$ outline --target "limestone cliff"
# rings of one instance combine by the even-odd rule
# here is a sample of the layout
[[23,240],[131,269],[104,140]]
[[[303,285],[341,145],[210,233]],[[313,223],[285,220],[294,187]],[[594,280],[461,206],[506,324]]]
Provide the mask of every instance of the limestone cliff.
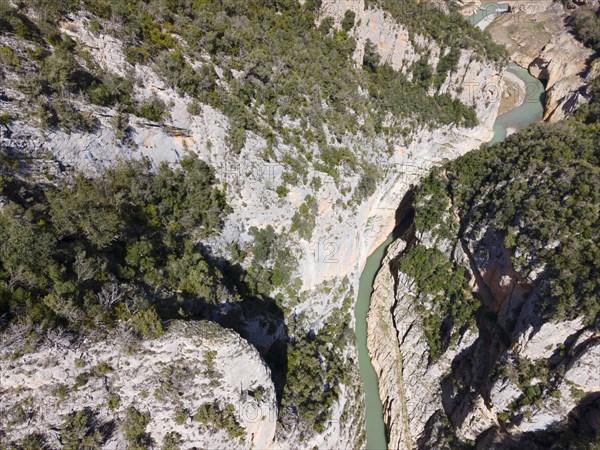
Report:
[[528,69],[530,73],[545,84],[546,90],[544,120],[555,122],[563,119],[588,99],[590,94],[586,88],[599,74],[597,66],[592,64],[594,51],[586,47],[573,36],[566,23],[568,13],[560,2],[548,0],[532,2],[509,2],[512,8],[511,13],[498,16],[488,29],[496,41],[505,45],[510,53],[511,60],[523,67]]
[[[378,377],[390,449],[445,448],[474,444],[479,448],[562,448],[566,445],[591,445],[598,437],[600,374],[597,366],[599,338],[598,323],[598,278],[586,271],[598,265],[591,260],[580,262],[586,252],[571,254],[577,246],[598,249],[594,231],[566,245],[574,228],[597,229],[598,191],[582,196],[575,194],[585,173],[597,180],[598,159],[584,152],[597,147],[597,132],[572,120],[558,126],[540,126],[513,136],[504,144],[470,154],[431,174],[420,187],[403,201],[399,210],[405,221],[412,221],[404,235],[390,246],[375,282],[368,319],[369,349]],[[572,209],[582,215],[573,220],[541,218],[550,211],[559,211],[566,192],[571,192]],[[566,148],[575,149],[572,158],[590,163],[586,168],[565,168],[559,154]],[[550,184],[547,175],[555,169],[558,177]],[[567,285],[578,286],[570,295],[563,290]],[[582,140],[564,143],[568,136],[576,136]]]
[[[309,122],[278,115],[275,126],[262,120],[260,127],[268,132],[240,129],[246,140],[237,153],[231,149],[230,130],[240,128],[223,110],[176,90],[151,63],[130,63],[130,48],[108,30],[119,24],[105,24],[98,30],[97,19],[86,12],[69,13],[59,21],[59,31],[85,55],[77,60],[84,68],[98,67],[102,73],[132,80],[134,100],[158,99],[168,110],[162,120],[152,120],[130,113],[126,128],[114,126],[123,118],[117,107],[94,105],[75,95],[62,94],[83,117],[94,121],[93,131],[55,127],[41,128],[30,99],[20,87],[25,74],[39,69],[27,64],[17,69],[4,65],[0,101],[8,122],[0,125],[1,151],[52,167],[36,175],[48,182],[55,178],[68,178],[76,169],[91,177],[120,160],[147,158],[154,167],[163,162],[176,165],[186,152],[194,152],[213,167],[233,212],[227,218],[221,233],[202,242],[217,257],[230,258],[234,246],[249,252],[254,240],[249,229],[271,225],[277,233],[289,233],[286,244],[298,262],[288,284],[272,294],[282,296],[287,318],[276,326],[261,317],[245,317],[244,336],[261,351],[275,343],[286,345],[285,327],[293,322],[297,334],[318,332],[334,309],[341,307],[345,297],[353,296],[367,255],[388,235],[393,227],[397,200],[434,165],[461,155],[489,141],[500,100],[489,87],[499,84],[504,74],[501,64],[492,62],[468,48],[460,48],[456,67],[449,71],[438,91],[474,109],[478,124],[471,128],[452,125],[415,125],[412,117],[386,117],[375,134],[334,132],[335,119],[323,126],[325,143],[294,138],[297,129],[321,132]],[[358,68],[362,64],[367,38],[374,43],[382,62],[410,77],[411,67],[424,55],[429,55],[426,63],[432,71],[449,48],[424,34],[412,37],[405,26],[378,7],[359,1],[323,2],[317,18],[332,17],[336,36],[347,10],[356,12],[355,26],[348,33],[356,42],[352,56]],[[260,448],[276,445],[291,447],[355,447],[361,443],[361,396],[356,367],[350,365],[349,382],[335,386],[338,397],[324,429],[314,429],[293,416],[284,419],[285,428],[273,439],[273,423],[270,416],[252,423],[236,414],[236,419],[245,430],[240,444]],[[341,152],[349,149],[360,165],[376,167],[378,175],[373,191],[364,199],[353,195],[362,182],[360,171],[342,158],[332,174],[319,165],[322,152],[329,147]],[[99,410],[100,423],[110,416],[105,404],[109,393],[87,403],[78,397],[92,393],[81,386],[49,419],[31,415],[37,429],[55,428],[66,412],[89,406]],[[218,59],[200,51],[188,63],[197,70],[214,61],[215,84],[226,87],[248,76],[253,67],[224,72]],[[254,380],[224,378],[223,395],[233,406],[251,404],[248,394]],[[108,375],[88,380],[90,388],[108,380],[121,386],[127,400],[116,412],[121,416],[147,379],[132,384],[116,377],[121,365]],[[198,431],[196,424],[186,437],[199,446],[239,445],[226,442],[228,435],[208,427]],[[309,237],[293,231],[293,220],[309,198],[315,199],[313,227]],[[0,35],[1,44],[23,60],[35,51],[35,45],[10,33]],[[264,368],[256,355],[242,342],[225,348],[243,347],[244,358],[224,363],[232,367],[246,362],[262,376]],[[64,345],[58,370],[78,377],[72,361],[80,343]],[[149,404],[151,439],[160,441],[167,430],[153,425],[159,411],[170,424],[162,405]],[[15,392],[30,379],[13,368],[5,380]],[[153,360],[135,362],[121,357],[149,377]],[[339,350],[348,364],[355,360],[355,349],[350,345]],[[113,350],[97,343],[87,353],[110,356]],[[39,363],[52,355],[44,348],[27,356]],[[364,123],[369,113],[348,109],[344,112]],[[183,394],[207,390],[201,375],[198,384]],[[271,387],[265,384],[265,402],[272,409]],[[34,397],[31,404],[37,411],[48,399]],[[354,95],[361,99],[370,93],[362,84]],[[22,438],[24,430],[17,427],[10,439]],[[324,99],[316,108],[327,112],[330,107]],[[305,160],[294,160],[301,151],[311,155]],[[169,348],[165,355],[177,356],[181,350]],[[100,362],[95,355],[82,370]],[[392,126],[405,128],[402,133],[389,133]],[[190,421],[176,427],[182,435]],[[243,381],[238,400],[235,382]],[[180,43],[183,38],[173,31],[171,38]],[[24,399],[11,393],[11,402]],[[37,19],[26,7],[23,13]],[[163,339],[177,340],[174,333]]]
[[[48,448],[60,448],[74,443],[65,441],[70,414],[86,411],[85,420],[78,424],[76,443],[87,436],[99,447],[120,449],[132,445],[131,430],[128,426],[128,410],[134,408],[146,417],[142,431],[145,441],[157,446],[166,444],[170,435],[177,435],[176,440],[195,447],[219,446],[225,448],[270,448],[273,444],[277,414],[275,392],[269,369],[262,360],[256,349],[238,335],[209,322],[173,322],[164,336],[155,340],[137,342],[123,330],[109,334],[100,341],[90,338],[77,342],[67,333],[53,333],[34,352],[18,357],[18,352],[22,351],[23,338],[18,329],[10,330],[10,342],[2,343],[0,389],[2,393],[2,411],[0,422],[2,446],[20,442],[27,436],[44,435]],[[228,414],[203,417],[204,405],[214,405]]]

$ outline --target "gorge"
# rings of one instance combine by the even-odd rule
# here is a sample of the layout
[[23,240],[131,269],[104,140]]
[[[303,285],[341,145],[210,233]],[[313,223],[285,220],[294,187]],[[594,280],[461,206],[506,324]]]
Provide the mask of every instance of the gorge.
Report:
[[[381,267],[373,286],[361,300],[372,303],[367,321],[368,335],[367,346],[379,379],[379,395],[383,404],[383,418],[388,448],[453,448],[451,442],[477,443],[477,448],[511,448],[522,445],[532,448],[547,448],[565,443],[551,443],[547,436],[565,434],[565,420],[582,413],[570,411],[577,403],[573,393],[567,394],[568,389],[581,389],[581,397],[585,396],[590,428],[581,428],[593,438],[581,437],[582,445],[590,445],[599,426],[592,424],[598,409],[595,397],[600,381],[600,376],[592,367],[578,368],[590,378],[575,387],[567,376],[548,385],[538,381],[537,393],[552,391],[567,404],[558,409],[556,400],[540,400],[541,405],[528,406],[525,399],[529,393],[519,398],[520,390],[532,374],[519,375],[518,388],[514,385],[512,394],[505,390],[514,378],[497,378],[491,391],[478,383],[487,383],[475,373],[484,369],[489,377],[497,377],[492,368],[508,355],[517,360],[517,372],[520,358],[541,368],[548,364],[540,352],[530,348],[548,339],[547,353],[554,345],[568,346],[579,333],[595,336],[594,325],[568,321],[545,325],[549,331],[554,326],[556,335],[551,339],[539,332],[539,321],[529,329],[529,335],[523,333],[529,322],[535,321],[530,312],[521,314],[521,332],[499,320],[498,329],[486,330],[478,318],[479,336],[474,328],[462,329],[457,339],[442,351],[442,356],[435,356],[426,321],[427,313],[410,303],[428,302],[419,284],[425,281],[413,278],[420,271],[409,264],[430,265],[433,260],[422,259],[402,262],[419,251],[443,254],[462,271],[463,266],[477,299],[498,304],[497,291],[507,292],[508,275],[489,278],[490,264],[485,255],[498,253],[497,249],[486,247],[482,256],[471,253],[473,244],[463,239],[453,243],[453,232],[425,233],[410,216],[406,217],[401,238],[386,240],[387,256],[381,248],[365,272],[375,272]],[[495,124],[495,136],[489,145],[504,141],[506,135],[550,116],[543,108],[552,108],[543,95],[543,86],[525,70],[513,65],[509,70],[524,75],[522,79],[529,88],[522,106],[499,116]],[[507,333],[511,335],[512,345],[503,340],[498,353],[491,353],[487,368],[478,367],[474,359],[486,354],[481,345],[495,345],[485,334]],[[430,203],[437,209],[443,208],[444,202],[433,201],[430,196],[415,200],[413,193],[402,200],[400,218],[411,214]],[[481,397],[454,397],[464,386],[450,383],[467,383],[467,389],[482,391]],[[594,342],[589,345],[579,357],[590,361],[597,357]],[[521,294],[517,308],[534,308],[528,294]],[[367,448],[386,448],[385,436],[378,435]],[[436,178],[445,178],[443,169],[430,175],[425,186],[436,186]],[[513,408],[529,408],[522,417],[502,410],[506,406]],[[461,213],[451,207],[449,213],[436,220],[451,221]],[[501,312],[495,309],[490,314],[519,314],[503,304]],[[512,266],[505,253],[499,263],[501,267]],[[501,179],[501,185],[511,184],[511,179]],[[460,217],[461,225],[458,232],[461,237],[464,217]],[[460,366],[459,382],[453,380]],[[545,429],[547,437],[535,437]],[[371,396],[378,392],[371,385]],[[438,222],[440,229],[445,228],[444,222]],[[566,365],[575,364],[566,357]],[[495,145],[490,151],[503,149]],[[493,431],[499,424],[502,431]],[[440,195],[436,187],[433,196]],[[450,190],[450,205],[454,199]],[[470,159],[462,156],[458,161]]]
[[[382,405],[379,396],[377,376],[372,367],[367,342],[368,326],[367,313],[371,299],[375,277],[381,266],[388,248],[394,240],[394,233],[397,238],[405,232],[410,223],[410,218],[404,220],[393,233],[368,258],[361,276],[356,307],[356,329],[359,360],[361,367],[361,376],[365,385],[367,449],[387,449],[386,443]],[[518,76],[527,88],[524,99],[522,104],[507,112],[498,116],[494,124],[494,135],[489,145],[502,141],[506,136],[508,130],[519,130],[539,121],[543,116],[543,86],[525,70],[515,65],[511,65],[509,69]],[[372,323],[371,328],[380,328],[382,324],[376,321]],[[377,371],[381,374],[382,368]],[[391,340],[396,336],[390,336]]]
[[[589,222],[597,208],[594,166],[594,72],[590,51],[554,20],[569,11],[557,2],[542,2],[548,9],[536,24],[521,30],[504,14],[485,31],[468,25],[459,14],[480,4],[377,0],[170,1],[156,0],[0,0],[0,447],[20,449],[137,448],[441,448],[490,444],[526,433],[542,434],[553,420],[593,421],[594,374],[588,369],[595,356],[594,305],[594,228]],[[557,291],[556,308],[540,303],[561,322],[529,312],[528,292],[546,299],[550,284]],[[542,117],[540,100],[557,128],[520,129]],[[540,85],[528,72],[546,82],[549,94],[542,99]],[[547,185],[560,191],[563,205],[557,205]],[[545,399],[560,396],[560,409]],[[584,425],[568,429],[586,436]],[[571,60],[559,53],[567,45]],[[536,44],[525,49],[533,32]]]

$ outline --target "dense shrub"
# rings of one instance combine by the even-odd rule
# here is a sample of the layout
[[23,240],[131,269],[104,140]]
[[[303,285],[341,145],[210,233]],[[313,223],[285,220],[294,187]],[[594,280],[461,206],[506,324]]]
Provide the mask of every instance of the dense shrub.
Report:
[[82,448],[91,449],[100,448],[101,440],[101,434],[95,429],[94,414],[88,410],[79,410],[66,416],[60,430],[60,438],[62,446],[65,450],[77,450]]
[[146,428],[150,418],[148,413],[142,413],[132,406],[127,408],[125,419],[121,424],[121,428],[128,443],[128,448],[135,450],[148,448],[152,442],[150,437],[146,432]]
[[216,401],[212,403],[205,403],[199,407],[194,416],[194,420],[218,430],[225,430],[228,435],[231,439],[235,439],[243,437],[245,434],[245,428],[241,426],[235,415],[235,407],[231,404],[227,404],[223,407]]
[[332,404],[339,398],[339,384],[348,384],[349,369],[342,353],[344,346],[354,340],[353,332],[348,326],[350,319],[349,315],[341,310],[335,309],[322,328],[318,333],[311,332],[303,333],[288,344],[288,378],[284,390],[280,414],[286,414],[291,408],[303,420],[307,423],[313,424],[314,429],[319,432],[330,417]]
[[594,11],[585,7],[579,7],[568,19],[577,38],[587,46],[597,52],[600,51],[600,10]]
[[[598,100],[595,96],[590,104],[583,107],[571,118],[561,123],[536,125],[509,137],[504,142],[472,152],[444,166],[442,170],[433,171],[417,191],[415,203],[417,228],[451,239],[462,234],[478,243],[473,252],[484,251],[485,243],[481,243],[477,233],[483,228],[488,228],[503,238],[516,270],[527,278],[535,267],[542,268],[535,281],[539,293],[541,314],[547,319],[562,320],[584,316],[590,324],[599,314],[600,257],[598,212],[600,207],[600,157],[597,144],[600,140],[598,128]],[[597,86],[591,86],[592,95],[597,94]],[[452,218],[458,216],[461,226]]]
[[420,245],[412,246],[402,257],[400,261],[400,270],[410,276],[415,281],[417,298],[415,299],[418,310],[421,312],[423,329],[429,348],[430,358],[435,359],[446,350],[447,346],[456,343],[458,338],[466,327],[474,324],[475,312],[480,304],[471,293],[462,267],[449,261],[441,251]]
[[[161,296],[172,301],[179,296],[201,299],[210,303],[217,299],[216,285],[221,276],[217,270],[208,265],[195,246],[197,237],[213,234],[220,229],[222,220],[227,211],[223,193],[218,189],[211,168],[195,157],[184,158],[180,170],[162,166],[153,174],[144,162],[119,165],[95,180],[78,176],[72,185],[62,184],[55,188],[36,188],[7,179],[2,193],[13,201],[0,213],[0,310],[5,318],[44,324],[67,324],[74,329],[110,324],[117,320],[129,320],[133,330],[143,337],[154,338],[161,335],[162,327],[156,311],[144,298],[156,298],[158,288],[162,292]],[[7,167],[12,163],[7,161],[1,164]],[[28,202],[24,198],[36,198]]]
[[162,121],[165,117],[165,114],[167,110],[166,104],[158,96],[154,95],[154,96],[148,98],[139,103],[137,110],[138,115],[151,121],[158,122]]

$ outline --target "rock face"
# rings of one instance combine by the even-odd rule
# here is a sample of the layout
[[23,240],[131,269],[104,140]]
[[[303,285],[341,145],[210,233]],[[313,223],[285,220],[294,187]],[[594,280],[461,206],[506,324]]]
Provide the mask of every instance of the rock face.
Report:
[[[145,431],[149,440],[158,446],[169,432],[177,432],[188,446],[204,448],[216,445],[222,448],[269,448],[273,445],[277,415],[275,392],[269,369],[261,359],[256,349],[238,335],[209,322],[173,322],[163,338],[134,344],[123,335],[115,333],[98,342],[69,342],[66,335],[53,334],[44,346],[15,360],[15,351],[23,342],[16,329],[12,341],[3,346],[1,360],[0,389],[2,393],[2,413],[0,417],[0,442],[4,447],[30,434],[41,433],[51,448],[61,448],[64,443],[59,441],[60,430],[69,414],[81,410],[90,411],[101,434],[99,440],[104,448],[122,449],[127,447],[125,418],[127,409],[132,407],[149,416]],[[229,404],[233,414],[232,429],[239,432],[239,438],[232,439],[221,423],[202,423],[192,418],[201,406],[215,402],[224,410]]]
[[[475,238],[463,238],[452,241],[432,234],[415,232],[414,222],[401,238],[391,243],[375,281],[368,318],[368,347],[378,378],[390,449],[449,448],[452,439],[477,442],[477,448],[539,448],[534,436],[552,432],[583,413],[593,416],[599,412],[600,372],[597,365],[600,337],[597,326],[585,325],[582,317],[558,322],[543,322],[539,312],[540,293],[535,289],[541,269],[534,267],[526,279],[516,272],[499,236],[492,232],[490,223],[480,223]],[[428,341],[429,325],[426,313],[417,306],[424,296],[415,279],[400,269],[401,260],[413,246],[421,246],[441,252],[449,261],[464,269],[471,287],[483,305],[478,311],[476,324],[462,328],[456,339],[434,359]],[[597,422],[590,427],[597,433],[600,429]]]
[[[99,120],[94,133],[43,130],[21,117],[0,129],[0,146],[7,151],[19,151],[34,159],[50,155],[57,160],[57,176],[73,168],[92,176],[120,159],[148,158],[153,165],[178,163],[185,152],[192,151],[214,167],[216,176],[226,187],[227,200],[232,209],[221,234],[206,242],[214,254],[227,256],[229,245],[235,242],[245,249],[253,242],[248,229],[272,225],[277,232],[290,228],[292,218],[308,194],[317,199],[316,225],[310,240],[299,238],[293,244],[298,261],[296,277],[302,281],[301,294],[310,300],[287,306],[291,317],[307,317],[302,327],[318,330],[338,300],[329,293],[341,288],[344,276],[349,280],[345,293],[355,292],[366,257],[393,231],[397,200],[433,166],[466,153],[490,140],[500,98],[488,88],[502,81],[502,69],[463,48],[456,70],[450,73],[439,90],[474,107],[480,124],[473,128],[442,127],[413,129],[408,140],[400,137],[368,139],[362,135],[327,136],[331,145],[348,147],[384,173],[373,195],[350,208],[351,193],[361,180],[357,173],[341,172],[339,184],[328,175],[309,166],[307,181],[291,187],[283,198],[276,192],[289,168],[278,162],[298,150],[279,135],[270,162],[265,161],[264,150],[270,146],[265,138],[246,131],[246,142],[239,155],[232,155],[227,142],[229,119],[221,112],[203,103],[195,116],[188,112],[191,100],[166,85],[150,66],[126,64],[122,43],[112,37],[89,32],[85,16],[71,16],[61,30],[80,44],[104,71],[136,79],[134,97],[140,99],[155,95],[169,105],[170,117],[161,125],[131,116],[125,139],[117,138],[113,127],[116,110],[78,103],[77,107]],[[245,343],[223,331],[224,349],[215,344],[220,358],[229,358],[228,366],[217,366],[215,370],[224,374],[215,390],[205,388],[210,381],[195,364],[189,371],[199,370],[194,386],[184,387],[181,400],[192,412],[203,402],[218,398],[236,406],[236,418],[245,430],[242,438],[233,445],[225,432],[216,432],[213,440],[207,430],[186,419],[183,425],[174,423],[159,402],[152,400],[160,378],[153,368],[155,361],[164,361],[175,373],[180,367],[167,361],[201,357],[212,346],[201,339],[182,337],[181,347],[174,331],[164,338],[147,344],[148,359],[122,354],[105,344],[80,344],[90,359],[77,356],[83,352],[78,346],[55,350],[43,348],[23,358],[31,360],[27,368],[54,358],[60,362],[55,369],[70,380],[105,359],[115,369],[72,392],[62,405],[53,406],[52,383],[42,383],[53,374],[39,378],[19,372],[22,362],[2,374],[2,390],[9,400],[6,409],[28,397],[29,389],[19,393],[19,386],[40,382],[41,389],[32,402],[34,409],[54,410],[47,418],[35,413],[27,424],[16,426],[7,436],[9,441],[23,436],[27,430],[59,427],[64,414],[87,406],[98,411],[100,422],[110,417],[107,405],[110,384],[117,386],[123,401],[116,411],[120,418],[128,405],[147,410],[151,418],[147,429],[154,441],[160,442],[169,429],[176,430],[199,447],[252,446],[256,448],[313,446],[345,448],[356,447],[361,435],[361,385],[341,386],[339,399],[326,429],[307,441],[293,430],[273,444],[275,409],[266,368]],[[338,25],[348,9],[355,11],[357,26],[351,32],[357,40],[355,62],[361,63],[366,39],[373,40],[383,60],[405,73],[421,54],[428,51],[432,68],[436,66],[443,44],[416,35],[417,48],[408,38],[408,31],[380,9],[366,9],[364,0],[336,2],[327,0],[322,3],[322,17],[331,16]],[[16,89],[7,93],[16,101],[7,102],[0,96],[1,106],[16,118],[23,98]],[[266,407],[259,419],[242,417],[239,408]],[[117,430],[105,445],[122,449],[123,438]],[[266,392],[261,401],[247,397],[256,386],[263,386]],[[150,397],[145,401],[133,397],[146,389]],[[283,125],[292,128],[299,125],[282,117]],[[83,368],[74,367],[76,358],[85,359]],[[355,358],[355,348],[346,348],[348,358]],[[192,400],[196,387],[204,394]],[[318,188],[313,182],[317,177],[323,181]],[[332,282],[324,294],[323,283]],[[127,373],[131,366],[131,379],[119,373]],[[18,48],[20,44],[8,42],[11,47]]]
[[555,122],[564,118],[588,98],[585,87],[599,75],[597,66],[590,67],[590,61],[594,52],[575,39],[565,25],[566,12],[560,3],[548,0],[532,2],[510,2],[513,8],[513,13],[499,16],[488,29],[496,42],[504,44],[508,49],[511,60],[523,67],[528,69],[531,74],[542,81],[546,88],[545,109],[544,120]]

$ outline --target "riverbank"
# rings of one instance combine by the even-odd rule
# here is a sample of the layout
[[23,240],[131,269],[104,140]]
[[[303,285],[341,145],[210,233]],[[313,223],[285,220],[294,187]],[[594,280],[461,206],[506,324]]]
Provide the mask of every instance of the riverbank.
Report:
[[498,115],[504,114],[522,105],[526,97],[527,87],[525,81],[515,74],[507,70],[504,74],[500,88],[501,101],[499,106]]
[[586,100],[580,90],[600,73],[600,67],[590,68],[589,63],[594,51],[586,47],[573,36],[565,24],[567,13],[560,3],[547,0],[542,0],[534,3],[524,4],[512,2],[512,13],[498,16],[487,28],[495,42],[502,44],[507,48],[511,61],[528,70],[532,75],[544,83],[547,94],[544,104],[544,120],[554,122],[562,119]]
[[[365,341],[368,351],[368,365],[362,360],[360,365],[369,367],[361,371],[367,399],[367,449],[384,448],[385,437],[380,434],[378,420],[373,426],[369,422],[371,413],[379,416],[378,406],[384,419],[388,437],[387,448],[412,448],[424,431],[428,418],[434,413],[441,398],[439,392],[433,392],[430,401],[414,401],[427,397],[411,395],[416,390],[434,389],[433,385],[413,376],[417,367],[405,368],[398,342],[413,326],[418,317],[404,317],[399,324],[390,312],[394,306],[398,281],[392,268],[406,246],[406,242],[398,239],[389,244],[392,238],[391,234],[385,243],[368,259],[361,276],[357,304],[356,324],[360,359],[365,357],[362,346]],[[542,119],[543,115],[543,85],[523,68],[511,64],[496,87],[496,94],[500,97],[499,114],[494,124],[494,135],[489,144],[501,141],[514,132]],[[365,303],[368,310],[366,321],[366,337],[363,337],[362,322]],[[377,402],[370,398],[374,389],[378,392]],[[415,348],[421,348],[423,342],[413,342]],[[366,293],[370,294],[369,298],[362,298]],[[359,304],[361,311],[358,315]]]

